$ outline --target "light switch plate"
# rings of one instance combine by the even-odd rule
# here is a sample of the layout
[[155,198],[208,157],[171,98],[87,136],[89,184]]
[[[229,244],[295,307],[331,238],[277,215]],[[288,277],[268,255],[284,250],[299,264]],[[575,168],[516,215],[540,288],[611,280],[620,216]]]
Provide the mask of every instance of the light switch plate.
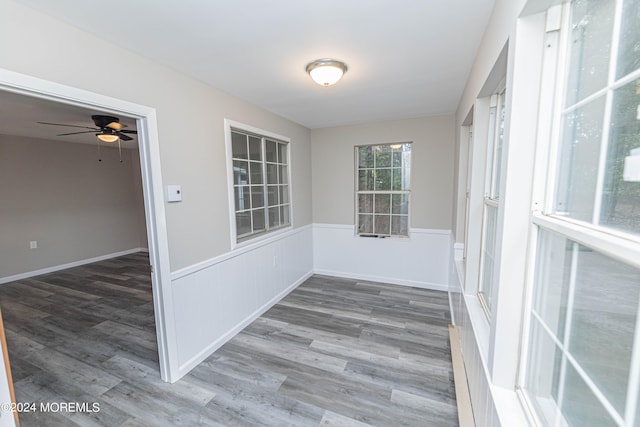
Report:
[[179,185],[167,185],[166,189],[167,193],[167,200],[169,203],[182,201],[182,195],[181,186]]

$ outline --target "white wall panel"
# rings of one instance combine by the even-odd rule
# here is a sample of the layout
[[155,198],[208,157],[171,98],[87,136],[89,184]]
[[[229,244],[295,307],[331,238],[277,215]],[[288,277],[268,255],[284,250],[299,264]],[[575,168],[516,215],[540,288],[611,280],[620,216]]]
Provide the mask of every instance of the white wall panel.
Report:
[[465,295],[462,288],[464,266],[460,257],[453,257],[454,253],[460,254],[458,248],[453,248],[452,253],[452,274],[449,292],[450,301],[452,308],[452,317],[459,332],[461,350],[465,367],[475,422],[477,427],[527,426],[528,423],[514,391],[492,385],[486,362],[486,343],[478,342],[478,335],[487,335],[488,331],[482,330],[476,318],[475,327],[471,317],[478,314],[468,309],[468,304],[478,305],[474,295]]
[[312,228],[307,226],[280,235],[251,246],[247,246],[219,257],[172,274],[172,290],[180,376],[185,374],[310,276],[313,268]]
[[437,230],[411,229],[409,238],[370,238],[355,236],[353,225],[321,224],[314,224],[313,229],[314,255],[314,273],[383,282],[447,291],[449,280],[449,264],[451,239],[449,230]]
[[[461,332],[461,346],[469,387],[475,422],[477,427],[492,426],[502,426],[497,415],[493,397],[484,361],[479,350],[467,311],[462,309],[461,316],[461,325],[459,325]],[[507,425],[527,425],[525,424],[504,424]]]

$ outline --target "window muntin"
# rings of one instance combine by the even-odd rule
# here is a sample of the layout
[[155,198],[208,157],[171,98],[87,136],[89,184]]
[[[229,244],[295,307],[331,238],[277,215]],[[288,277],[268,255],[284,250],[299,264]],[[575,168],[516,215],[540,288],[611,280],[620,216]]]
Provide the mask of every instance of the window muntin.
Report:
[[409,206],[411,179],[411,143],[397,143],[362,146],[356,147],[357,178],[356,183],[356,229],[358,235],[375,237],[408,236],[409,230]]
[[[632,81],[614,90],[612,94],[613,104],[611,122],[609,128],[610,135],[604,169],[604,176],[599,221],[600,225],[640,235],[640,182],[625,181],[623,177],[625,158],[632,150],[640,147],[640,77]],[[636,64],[640,69],[640,58]]]
[[566,105],[570,106],[586,98],[606,86],[608,79],[613,26],[614,22],[615,1],[605,0],[579,0],[573,2],[572,6],[568,72],[566,96]]
[[233,174],[234,209],[236,226],[236,236],[238,240],[243,240],[263,233],[290,225],[290,214],[288,166],[288,143],[271,138],[232,128],[231,133],[231,143]]
[[526,397],[544,425],[638,425],[640,372],[636,367],[640,364],[640,335],[637,330],[640,294],[640,219],[640,182],[625,181],[623,177],[625,156],[640,145],[640,51],[640,0],[603,1],[572,0],[567,29],[567,76],[559,83],[565,94],[559,102],[558,141],[550,144],[552,152],[557,150],[557,163],[549,173],[551,177],[546,190],[549,204],[533,214],[532,219],[537,229],[536,258],[525,362],[522,381]]
[[[617,10],[621,24],[619,33],[614,34],[616,9],[614,1],[577,0],[572,3],[571,31],[569,45],[569,71],[565,106],[562,112],[563,133],[560,148],[558,176],[553,214],[585,222],[597,227],[609,228],[636,235],[640,234],[640,183],[624,181],[623,177],[624,161],[633,149],[640,147],[640,51],[640,7],[635,0],[623,0],[621,10]],[[619,45],[618,53],[611,55],[610,50]]]
[[[571,425],[616,425],[610,421],[623,419],[626,409],[634,338],[640,295],[640,269],[632,267],[556,233],[540,229],[533,303],[531,314],[530,349],[528,372],[525,386],[532,395],[534,403],[545,419],[555,419],[554,410],[559,410]],[[584,418],[590,419],[593,424],[577,423]]]
[[628,0],[623,2],[622,6],[621,21],[621,34],[624,36],[619,38],[619,52],[616,65],[616,77],[619,78],[628,75],[639,68],[640,64],[640,50],[638,45],[640,42],[640,3],[636,1],[630,1]]

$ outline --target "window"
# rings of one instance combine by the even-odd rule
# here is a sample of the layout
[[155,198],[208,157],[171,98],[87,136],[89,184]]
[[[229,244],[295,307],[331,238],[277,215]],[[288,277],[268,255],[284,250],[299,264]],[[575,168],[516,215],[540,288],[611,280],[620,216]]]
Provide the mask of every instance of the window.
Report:
[[290,201],[288,141],[275,138],[254,132],[250,132],[239,128],[230,127],[231,141],[231,151],[233,175],[233,187],[235,230],[237,241],[241,241],[290,225]]
[[640,270],[592,248],[581,244],[561,234],[541,228],[539,234],[538,256],[532,312],[531,341],[528,372],[526,383],[538,410],[549,425],[553,425],[561,413],[569,425],[635,425],[623,423],[625,410],[637,407],[637,401],[627,402],[630,390],[639,386],[630,375],[632,370],[632,356],[640,290]]
[[[637,234],[640,230],[640,216],[636,210],[640,204],[640,187],[637,182],[628,182],[623,179],[624,160],[631,150],[640,147],[640,111],[639,107],[640,91],[640,79],[638,73],[640,66],[640,6],[637,1],[626,0],[617,12],[622,13],[619,33],[612,39],[617,3],[613,1],[583,1],[572,3],[572,26],[568,85],[562,115],[563,119],[559,177],[554,209],[556,214],[604,227]],[[619,46],[617,54],[610,53],[614,44]]]
[[505,105],[505,93],[504,84],[500,84],[501,89],[491,96],[487,144],[487,156],[485,170],[485,190],[483,210],[483,218],[480,280],[478,294],[487,314],[490,314],[494,289],[497,248],[498,212],[500,201],[500,182],[502,171],[502,151],[504,143]]
[[378,237],[401,236],[409,236],[409,212],[411,161],[411,143],[397,143],[393,144],[372,145],[356,147],[356,163],[357,167],[356,186],[356,208],[357,234],[361,236]]
[[640,424],[640,331],[639,327],[640,291],[640,196],[639,167],[629,159],[640,144],[640,0],[574,0],[565,11],[569,13],[568,22],[561,30],[566,32],[566,46],[558,46],[566,54],[559,84],[563,91],[557,107],[556,136],[548,149],[548,176],[532,217],[537,233],[535,248],[536,255],[526,354],[521,382],[528,402],[543,425],[596,426],[631,426]]

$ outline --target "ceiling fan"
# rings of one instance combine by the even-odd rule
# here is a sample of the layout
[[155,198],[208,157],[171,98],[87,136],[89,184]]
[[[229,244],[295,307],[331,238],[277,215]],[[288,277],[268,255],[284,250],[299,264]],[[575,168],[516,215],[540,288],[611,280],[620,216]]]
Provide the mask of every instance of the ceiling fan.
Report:
[[89,129],[91,130],[59,134],[55,136],[64,136],[87,133],[95,133],[99,140],[106,143],[111,143],[119,140],[128,141],[133,139],[126,134],[137,134],[136,130],[125,130],[126,125],[120,123],[117,117],[102,115],[92,115],[91,117],[94,122],[96,127],[80,126],[67,124],[44,122],[37,122],[40,124],[71,127],[85,129]]
[[[124,129],[127,125],[121,124],[118,117],[103,115],[92,115],[91,117],[96,127],[80,126],[67,124],[44,122],[36,122],[40,124],[61,126],[85,129],[89,129],[90,130],[66,133],[55,135],[58,136],[64,136],[91,133],[95,133],[98,140],[98,148],[100,148],[100,142],[109,143],[118,142],[118,146],[120,153],[120,162],[122,162],[122,157],[121,152],[120,141],[128,141],[133,139],[128,135],[137,135],[137,131]],[[98,161],[102,161],[100,157]]]

